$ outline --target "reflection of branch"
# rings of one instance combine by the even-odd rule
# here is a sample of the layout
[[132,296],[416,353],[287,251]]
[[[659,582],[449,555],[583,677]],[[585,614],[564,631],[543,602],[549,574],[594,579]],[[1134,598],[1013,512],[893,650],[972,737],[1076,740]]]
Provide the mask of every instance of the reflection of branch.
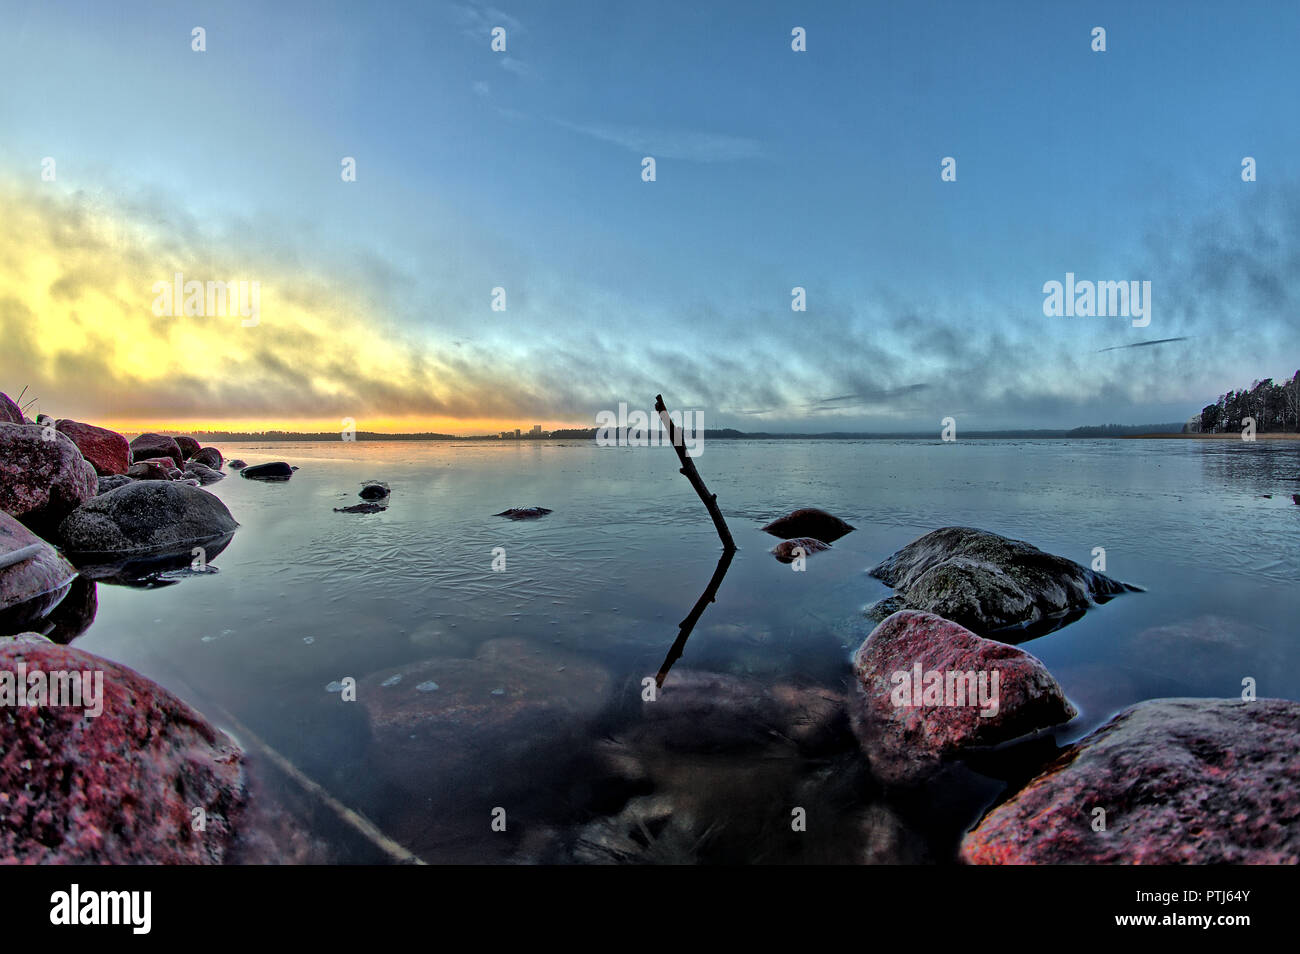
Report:
[[723,517],[717,505],[716,496],[709,493],[696,469],[693,461],[685,452],[684,440],[679,440],[675,426],[667,411],[661,395],[656,395],[655,410],[668,430],[670,441],[682,465],[680,471],[688,480],[706,506],[721,539],[725,552],[733,552],[736,547]]
[[727,572],[735,553],[734,548],[725,550],[721,556],[709,584],[688,615],[679,625],[679,634],[671,648],[656,678],[656,685],[661,688],[670,668],[682,654],[685,645],[699,619],[709,604],[715,601],[717,591]]

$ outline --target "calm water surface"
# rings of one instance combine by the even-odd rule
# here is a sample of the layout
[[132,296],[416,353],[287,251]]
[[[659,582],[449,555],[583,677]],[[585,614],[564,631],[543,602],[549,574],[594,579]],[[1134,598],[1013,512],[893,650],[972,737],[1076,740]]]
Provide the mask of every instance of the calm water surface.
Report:
[[[212,486],[242,526],[211,572],[155,589],[99,584],[96,621],[75,645],[132,666],[167,686],[244,738],[262,801],[289,814],[276,851],[303,861],[383,861],[384,853],[267,760],[264,745],[424,861],[600,860],[574,844],[623,839],[633,860],[951,860],[955,841],[1005,787],[996,768],[905,795],[882,793],[851,752],[814,759],[765,742],[688,744],[639,736],[641,679],[658,672],[683,620],[708,583],[721,555],[716,534],[668,448],[599,448],[587,442],[230,444],[222,452],[252,463],[283,459],[301,468],[287,484],[229,478]],[[1300,446],[1280,441],[708,442],[697,466],[724,509],[740,550],[664,684],[665,699],[694,672],[726,673],[745,693],[776,685],[847,688],[850,655],[870,629],[862,607],[892,592],[864,571],[917,536],[944,525],[971,525],[1020,539],[1088,565],[1104,546],[1108,573],[1147,590],[1114,600],[1062,629],[1022,644],[1050,668],[1082,715],[1055,736],[1056,744],[1078,739],[1127,704],[1160,695],[1237,696],[1245,676],[1257,679],[1259,695],[1300,699],[1300,505]],[[502,645],[548,674],[573,674],[572,691],[601,696],[522,730],[516,747],[468,726],[459,740],[385,746],[363,701],[347,704],[328,684],[428,662],[421,680],[460,679],[473,668],[488,692]],[[858,527],[798,573],[774,560],[763,523],[801,505],[823,507]],[[337,513],[369,478],[392,485],[390,509],[372,516]],[[555,511],[534,523],[492,517],[506,507],[535,505]],[[718,697],[716,714],[701,709],[694,719],[745,722],[735,699]],[[655,817],[629,834],[617,815],[634,798]],[[631,755],[639,769],[611,782],[609,751]],[[791,805],[809,805],[809,832],[788,834]],[[507,832],[491,831],[490,810],[507,808]],[[537,692],[569,692],[559,675]],[[370,692],[415,692],[409,680]],[[497,547],[505,548],[506,571],[491,569]]]

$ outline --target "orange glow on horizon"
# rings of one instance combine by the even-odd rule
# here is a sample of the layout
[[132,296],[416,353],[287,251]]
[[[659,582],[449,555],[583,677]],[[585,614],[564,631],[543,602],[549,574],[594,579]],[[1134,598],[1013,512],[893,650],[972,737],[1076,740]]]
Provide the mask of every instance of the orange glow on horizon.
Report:
[[[148,432],[209,433],[213,432],[260,433],[268,431],[308,433],[342,434],[340,419],[290,420],[135,420],[90,418],[83,422],[111,429],[132,436]],[[504,431],[527,433],[533,425],[540,424],[543,431],[573,428],[595,428],[595,422],[560,422],[476,419],[357,419],[355,427],[357,432],[389,434],[436,433],[460,437],[481,436],[495,436]]]

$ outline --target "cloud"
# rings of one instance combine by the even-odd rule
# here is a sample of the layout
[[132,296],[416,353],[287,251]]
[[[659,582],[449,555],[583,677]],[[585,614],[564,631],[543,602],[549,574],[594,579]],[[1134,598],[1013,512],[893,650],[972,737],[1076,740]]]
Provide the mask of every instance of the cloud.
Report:
[[761,143],[753,139],[714,133],[679,130],[657,130],[634,126],[577,123],[564,120],[553,120],[560,126],[589,137],[615,145],[640,155],[652,155],[656,157],[705,163],[738,161],[759,158],[765,154]]
[[[510,259],[510,313],[494,321],[466,286],[478,284],[476,252],[440,269],[436,255],[418,279],[381,256],[353,246],[345,261],[331,261],[299,234],[270,234],[257,223],[198,221],[175,196],[146,193],[110,197],[63,193],[47,185],[0,181],[7,227],[0,239],[0,389],[13,393],[29,384],[43,412],[98,421],[147,421],[158,428],[186,421],[246,421],[257,427],[355,418],[364,429],[495,430],[476,421],[594,422],[594,413],[623,401],[647,406],[659,392],[675,407],[707,408],[710,426],[835,430],[913,429],[952,414],[972,426],[1034,426],[1184,418],[1225,389],[1295,370],[1274,365],[1280,356],[1300,354],[1294,293],[1300,274],[1291,192],[1267,197],[1265,211],[1250,205],[1164,230],[1147,270],[1162,293],[1157,318],[1173,334],[1155,341],[1116,344],[1128,327],[1100,319],[1014,318],[1007,302],[984,300],[976,288],[956,299],[918,298],[895,286],[840,301],[832,290],[794,324],[786,307],[754,308],[754,299],[641,299],[550,271],[528,255]],[[245,329],[235,317],[156,318],[151,309],[153,284],[178,272],[197,280],[258,280],[262,289],[261,324]],[[1240,255],[1231,238],[1262,223]],[[1149,347],[1195,337],[1213,346]]]

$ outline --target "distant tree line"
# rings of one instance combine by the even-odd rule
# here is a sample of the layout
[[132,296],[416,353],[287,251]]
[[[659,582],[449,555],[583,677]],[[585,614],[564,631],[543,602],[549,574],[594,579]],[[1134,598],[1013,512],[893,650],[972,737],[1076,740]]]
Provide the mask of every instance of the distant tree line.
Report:
[[1249,389],[1230,391],[1219,397],[1216,403],[1208,405],[1186,425],[1185,431],[1209,433],[1242,431],[1244,418],[1254,418],[1256,432],[1300,432],[1300,369],[1291,378],[1279,384],[1270,378],[1254,382]]

